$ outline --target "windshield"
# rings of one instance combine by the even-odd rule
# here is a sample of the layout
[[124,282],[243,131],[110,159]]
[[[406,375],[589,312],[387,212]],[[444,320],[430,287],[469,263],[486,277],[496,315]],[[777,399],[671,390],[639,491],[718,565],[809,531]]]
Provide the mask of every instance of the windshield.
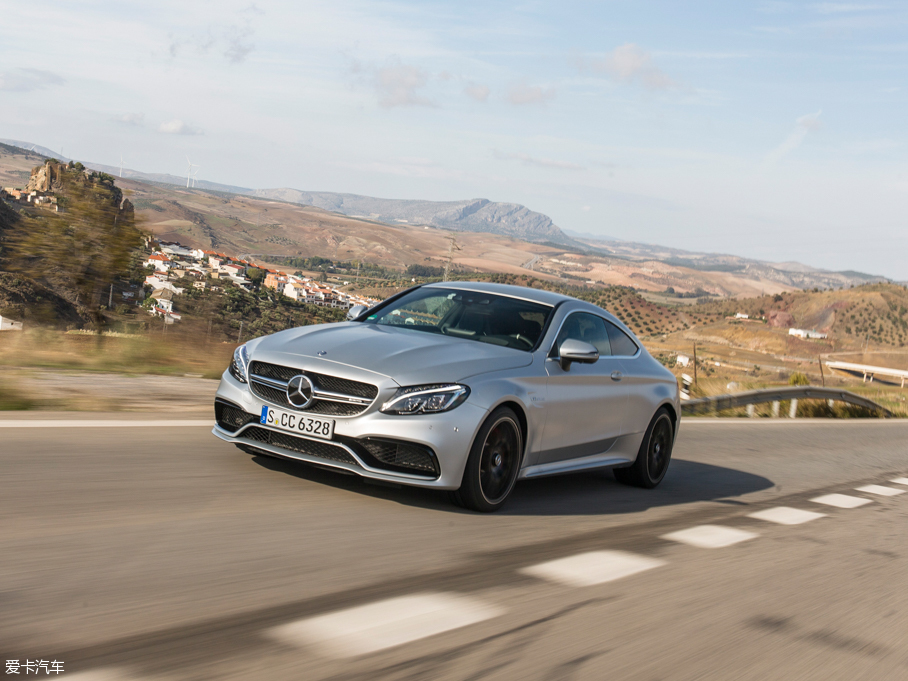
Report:
[[552,310],[551,306],[493,294],[440,288],[421,288],[390,303],[365,319],[365,323],[401,327],[411,330],[445,335],[528,351],[535,346]]

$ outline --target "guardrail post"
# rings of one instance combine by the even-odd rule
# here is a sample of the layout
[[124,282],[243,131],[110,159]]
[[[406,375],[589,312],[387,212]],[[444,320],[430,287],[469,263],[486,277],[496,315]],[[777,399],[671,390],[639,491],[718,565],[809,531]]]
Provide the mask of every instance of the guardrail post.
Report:
[[755,405],[753,404],[748,404],[746,409],[747,415],[750,419],[755,417]]
[[797,412],[798,400],[796,399],[792,399],[791,402],[789,412],[789,418],[795,419]]
[[780,402],[778,401],[773,401],[772,404],[772,415],[775,419],[779,417],[780,409]]

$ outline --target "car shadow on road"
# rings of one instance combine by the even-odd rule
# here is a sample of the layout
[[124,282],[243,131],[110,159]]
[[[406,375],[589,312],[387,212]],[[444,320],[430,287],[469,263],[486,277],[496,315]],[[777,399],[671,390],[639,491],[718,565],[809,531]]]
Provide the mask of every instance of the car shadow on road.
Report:
[[673,458],[665,478],[659,486],[650,490],[631,487],[618,483],[609,471],[600,471],[520,481],[515,488],[508,503],[500,512],[509,515],[584,515],[634,513],[655,507],[679,505],[702,501],[717,501],[733,504],[743,503],[736,499],[741,496],[773,487],[774,483],[767,478],[737,469]]
[[[736,469],[674,458],[665,478],[658,488],[650,490],[629,487],[618,483],[609,471],[596,471],[519,481],[508,502],[498,513],[504,515],[552,516],[633,513],[656,507],[680,505],[701,501],[716,501],[731,504],[742,503],[736,497],[773,487],[774,483],[767,478]],[[300,462],[255,455],[252,460],[262,467],[316,483],[413,507],[456,513],[472,513],[453,505],[447,493],[367,480],[353,474],[344,474]]]

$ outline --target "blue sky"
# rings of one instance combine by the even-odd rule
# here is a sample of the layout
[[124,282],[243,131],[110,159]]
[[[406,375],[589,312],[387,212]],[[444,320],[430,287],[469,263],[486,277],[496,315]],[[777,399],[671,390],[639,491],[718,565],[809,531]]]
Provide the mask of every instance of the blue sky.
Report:
[[200,166],[198,178],[252,187],[282,186],[388,197],[448,200],[478,197],[517,202],[549,215],[561,228],[695,250],[731,253],[775,261],[797,260],[829,269],[857,269],[908,281],[908,118],[908,4],[889,2],[376,2],[203,2],[22,2],[5,8],[0,31],[0,137],[30,140],[77,158],[145,170],[184,174],[187,155]]

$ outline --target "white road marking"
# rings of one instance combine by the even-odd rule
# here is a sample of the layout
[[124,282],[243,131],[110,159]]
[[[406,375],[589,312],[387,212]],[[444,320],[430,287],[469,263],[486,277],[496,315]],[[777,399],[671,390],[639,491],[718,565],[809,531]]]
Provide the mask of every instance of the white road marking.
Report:
[[363,655],[473,624],[502,615],[505,609],[464,596],[442,593],[423,593],[394,598],[310,618],[275,627],[264,632],[271,638],[292,646],[310,646],[331,657],[342,658]]
[[849,509],[859,507],[872,502],[868,499],[861,498],[842,494],[828,494],[809,500],[813,502],[836,507]]
[[678,531],[662,536],[663,539],[683,543],[700,548],[720,548],[730,546],[737,543],[755,538],[760,535],[752,532],[729,527],[710,525],[702,525]]
[[904,493],[905,490],[877,485],[868,485],[855,489],[858,491],[883,496],[896,496]]
[[521,573],[573,587],[585,587],[620,579],[634,574],[665,565],[665,561],[622,551],[593,551],[522,568]]
[[890,481],[890,482],[903,485],[908,485],[908,478],[904,477],[900,477]]
[[36,419],[18,421],[0,420],[0,428],[84,428],[88,427],[95,428],[135,428],[139,427],[160,428],[189,427],[214,427],[214,419],[178,420],[136,420],[132,421],[122,420],[44,420]]
[[825,517],[825,514],[819,513],[784,506],[782,507],[776,507],[753,513],[747,517],[754,518],[784,525],[795,525],[805,523],[820,518]]

